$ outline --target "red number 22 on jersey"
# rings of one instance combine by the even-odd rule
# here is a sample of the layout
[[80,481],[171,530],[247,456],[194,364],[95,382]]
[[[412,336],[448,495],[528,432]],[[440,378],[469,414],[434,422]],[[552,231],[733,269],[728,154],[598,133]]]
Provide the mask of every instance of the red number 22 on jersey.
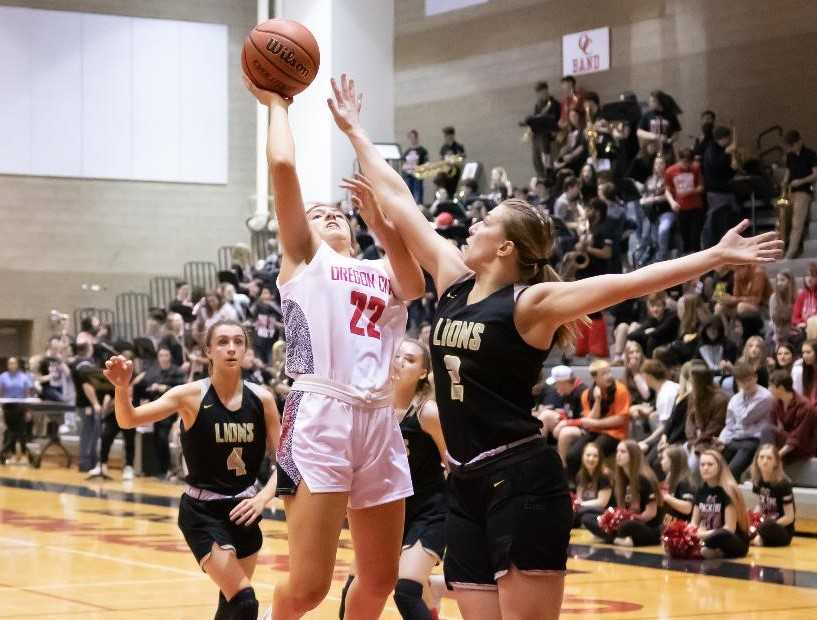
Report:
[[[350,303],[355,306],[354,314],[350,322],[350,329],[352,333],[361,336],[368,336],[373,338],[380,339],[381,335],[376,325],[382,314],[385,309],[385,303],[382,299],[372,296],[370,297],[358,291],[352,291]],[[371,311],[365,329],[359,325],[362,315],[367,310]]]

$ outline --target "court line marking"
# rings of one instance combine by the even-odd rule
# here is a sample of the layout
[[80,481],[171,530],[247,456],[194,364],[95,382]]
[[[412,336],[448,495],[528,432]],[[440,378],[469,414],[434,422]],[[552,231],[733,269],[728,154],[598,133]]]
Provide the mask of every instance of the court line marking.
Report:
[[[38,596],[70,603],[92,608],[97,610],[108,611],[114,611],[114,609],[101,605],[72,598],[25,588],[17,588],[17,590]],[[11,587],[4,583],[0,583],[0,586],[7,587]],[[83,613],[87,613],[86,609]]]
[[0,584],[0,590],[5,589],[21,589],[44,590],[75,589],[117,586],[125,586],[140,585],[160,583],[175,583],[197,581],[201,579],[197,577],[190,577],[186,578],[149,579],[143,580],[111,581],[99,581],[88,583],[79,582],[69,583],[71,582],[39,585],[26,585],[16,586]]

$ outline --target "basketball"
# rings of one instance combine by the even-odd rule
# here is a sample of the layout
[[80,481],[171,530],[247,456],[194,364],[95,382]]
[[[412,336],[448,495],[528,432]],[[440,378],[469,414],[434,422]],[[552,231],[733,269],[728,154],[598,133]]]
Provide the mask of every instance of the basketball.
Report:
[[314,79],[318,71],[320,63],[320,53],[317,41],[311,32],[299,22],[283,19],[270,19],[255,26],[246,38],[242,52],[242,68],[247,77],[259,88],[277,93],[286,97],[291,97],[303,91]]

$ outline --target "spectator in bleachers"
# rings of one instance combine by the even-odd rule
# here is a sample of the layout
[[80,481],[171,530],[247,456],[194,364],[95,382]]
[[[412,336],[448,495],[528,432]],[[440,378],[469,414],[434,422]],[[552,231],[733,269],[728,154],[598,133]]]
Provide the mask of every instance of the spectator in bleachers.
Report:
[[791,130],[786,133],[784,140],[786,151],[786,172],[783,183],[784,187],[789,186],[792,209],[792,223],[789,237],[786,241],[786,259],[792,259],[798,257],[802,252],[804,234],[809,217],[809,209],[813,199],[813,185],[817,179],[817,153],[811,149],[804,146],[800,133],[795,130]]
[[583,114],[583,100],[584,94],[582,90],[577,87],[575,77],[567,75],[560,80],[560,87],[562,98],[560,102],[560,111],[559,128],[563,131],[568,127],[569,121],[569,111],[576,110],[579,114]]
[[598,197],[598,180],[594,166],[588,163],[583,165],[580,170],[578,179],[579,181],[579,193],[581,198],[581,202],[586,205],[591,201]]
[[[687,362],[682,367],[679,373],[678,389],[674,404],[669,418],[664,425],[664,430],[654,450],[648,460],[650,465],[658,476],[662,470],[660,459],[661,455],[670,447],[677,447],[682,448],[686,440],[685,430],[691,385],[690,374],[692,366],[692,362]],[[688,460],[687,453],[684,448],[684,458]]]
[[578,176],[581,169],[587,158],[587,151],[586,142],[584,136],[584,123],[580,112],[576,109],[570,109],[567,116],[566,137],[564,144],[560,149],[558,158],[554,164],[554,168],[558,171],[564,169],[571,171],[573,175]]
[[97,446],[101,429],[101,416],[110,399],[110,394],[106,394],[100,389],[101,377],[101,372],[93,357],[93,345],[87,339],[76,345],[76,357],[70,367],[75,387],[77,412],[80,426],[79,471],[86,472],[95,467],[98,461]]
[[705,110],[700,117],[701,125],[700,134],[696,137],[692,151],[693,150],[694,157],[699,160],[702,160],[708,147],[713,141],[713,131],[715,126],[716,116],[714,112],[710,110]]
[[724,322],[721,315],[715,314],[705,325],[698,338],[698,345],[694,357],[703,361],[711,372],[717,377],[730,374],[733,365],[737,358],[737,347],[725,334]]
[[214,290],[209,292],[203,297],[199,301],[194,308],[194,313],[196,317],[196,323],[194,329],[197,341],[201,342],[207,330],[211,325],[220,320],[237,320],[237,315],[234,308],[230,305],[226,304],[223,297],[219,292]]
[[247,381],[260,385],[266,385],[273,379],[272,375],[261,360],[256,357],[253,349],[248,349],[243,357],[241,361],[242,374],[242,378]]
[[700,239],[703,228],[705,213],[705,207],[703,197],[704,189],[702,176],[699,163],[694,160],[693,150],[684,147],[679,153],[679,161],[667,169],[665,174],[667,195],[672,212],[676,215],[678,228],[682,242],[681,250],[685,255],[700,250]]
[[252,252],[249,246],[245,243],[239,242],[232,247],[231,254],[231,271],[235,272],[238,283],[237,286],[241,291],[245,288],[247,283],[252,279],[255,270],[252,257]]
[[801,358],[795,362],[792,368],[792,376],[794,389],[799,395],[803,396],[812,407],[817,407],[817,340],[808,340],[801,346]]
[[532,181],[531,193],[527,200],[535,206],[543,207],[548,213],[552,213],[552,206],[555,196],[551,196],[548,185],[545,179],[534,177]]
[[547,81],[541,81],[536,84],[535,91],[538,98],[534,106],[533,113],[520,122],[520,126],[525,126],[530,128],[533,166],[537,177],[544,179],[546,175],[546,169],[551,167],[551,143],[554,130],[558,124],[561,114],[561,105],[549,92],[549,87]]
[[[18,458],[16,452],[18,444],[20,449],[20,460],[24,456],[31,460],[26,443],[27,434],[26,429],[26,423],[27,407],[21,403],[7,403],[2,406],[6,430],[4,444],[0,453],[0,463],[5,462],[7,453],[11,455],[9,459],[10,463],[16,463]],[[0,397],[11,399],[24,399],[35,396],[34,382],[30,374],[21,368],[18,359],[10,356],[7,361],[7,370],[0,375]]]
[[713,379],[713,372],[701,361],[693,359],[690,369],[690,395],[688,400],[685,430],[686,440],[686,448],[689,458],[689,468],[691,472],[697,472],[699,456],[703,451],[716,446],[718,436],[724,427],[728,402],[726,395],[718,388]]
[[575,509],[574,520],[574,527],[580,527],[583,518],[587,515],[597,517],[609,506],[613,491],[609,478],[605,472],[598,446],[591,441],[583,449],[580,468],[575,480],[576,496],[579,506]]
[[672,96],[660,90],[654,90],[650,95],[648,104],[650,109],[641,118],[637,134],[640,142],[654,142],[657,146],[657,152],[662,154],[669,164],[674,161],[674,147],[677,137],[681,130],[681,126],[678,117],[682,111]]
[[[447,126],[442,129],[444,141],[439,153],[441,159],[447,159],[458,156],[465,157],[466,153],[464,146],[456,141],[455,128],[452,126]],[[457,166],[454,175],[446,175],[444,183],[448,196],[452,198],[455,194],[461,171],[461,167]]]
[[502,202],[513,195],[513,187],[505,168],[497,166],[491,169],[489,185],[488,196],[496,203]]
[[188,368],[186,375],[186,382],[190,382],[202,379],[207,378],[208,374],[208,360],[203,353],[200,344],[193,344],[189,352],[188,357],[189,361]]
[[699,337],[704,327],[712,317],[711,311],[700,294],[695,293],[687,293],[682,296],[677,305],[677,312],[680,324],[678,339],[671,343],[670,350],[675,365],[680,365],[690,360],[695,356],[698,346]]
[[739,360],[747,363],[756,371],[757,381],[760,386],[768,388],[769,376],[767,365],[767,350],[765,342],[760,336],[751,336],[745,342],[742,354]]
[[781,370],[791,377],[792,374],[792,370],[795,360],[795,349],[792,344],[786,342],[782,342],[777,345],[773,366],[773,371]]
[[416,203],[419,205],[423,205],[423,180],[414,176],[415,167],[428,163],[428,152],[426,148],[419,144],[419,132],[415,129],[410,129],[407,134],[409,145],[403,153],[402,160],[401,170],[403,178],[409,188]]
[[809,339],[813,339],[817,338],[817,262],[811,262],[809,266],[808,270],[804,278],[804,288],[797,293],[792,312],[791,324],[800,331],[800,337],[804,336]]
[[628,334],[629,339],[639,343],[647,357],[652,357],[654,349],[659,346],[668,345],[677,338],[680,323],[676,313],[667,307],[667,293],[662,291],[648,296],[647,301],[647,317],[637,328]]
[[551,369],[549,377],[545,380],[540,393],[534,414],[543,424],[542,433],[546,435],[551,434],[558,440],[559,431],[565,424],[560,425],[562,422],[581,418],[582,407],[581,397],[586,387],[574,374],[571,368],[562,364]]
[[739,390],[728,402],[725,425],[718,437],[718,441],[723,447],[723,454],[735,479],[739,480],[744,471],[750,466],[762,435],[771,424],[774,399],[769,391],[758,384],[756,371],[752,365],[740,359],[734,366],[733,375]]
[[654,161],[658,152],[658,148],[655,142],[646,142],[641,145],[637,155],[632,161],[626,173],[626,177],[633,179],[642,189],[648,178],[653,173],[654,165]]
[[269,364],[271,359],[273,345],[277,337],[278,331],[281,327],[282,311],[275,299],[272,290],[267,286],[263,286],[261,290],[260,296],[251,307],[250,316],[253,326],[253,349],[257,358],[264,364]]
[[657,444],[665,432],[667,423],[673,411],[679,390],[679,384],[670,380],[669,373],[666,367],[659,360],[647,359],[643,364],[641,370],[650,389],[655,395],[655,403],[648,415],[650,434],[637,444],[646,455],[648,459],[657,452]]
[[565,455],[569,476],[574,478],[580,465],[584,445],[592,441],[596,442],[605,458],[614,452],[619,441],[627,438],[629,429],[629,417],[630,397],[625,385],[613,379],[609,364],[602,360],[596,360],[589,365],[589,371],[593,379],[593,385],[584,391],[581,398],[582,408],[582,421],[581,426],[562,428],[559,439],[559,453]]
[[[182,370],[172,363],[172,355],[168,349],[162,348],[157,350],[156,363],[150,366],[134,380],[134,399],[141,404],[147,401],[154,401],[163,395],[168,389],[185,383],[186,378]],[[159,470],[157,476],[164,479],[168,474],[170,463],[169,436],[178,414],[174,414],[168,418],[154,423],[153,428],[153,436]]]
[[173,364],[180,367],[184,365],[185,361],[184,338],[185,329],[183,320],[180,314],[173,312],[168,312],[162,330],[161,338],[157,344],[157,348],[164,348],[170,351]]
[[99,318],[95,315],[83,317],[80,323],[80,331],[77,335],[76,340],[76,344],[90,343],[92,346],[96,344],[96,337],[99,331],[101,323]]
[[649,235],[645,237],[650,245],[650,252],[642,251],[643,257],[640,261],[639,267],[655,260],[664,260],[669,257],[672,238],[672,233],[675,221],[675,214],[670,207],[667,195],[665,174],[666,168],[666,161],[663,156],[656,156],[654,160],[652,174],[647,178],[641,200],[641,207],[650,230]]
[[792,483],[784,472],[781,457],[773,444],[764,444],[758,450],[752,466],[751,475],[754,493],[759,500],[753,511],[761,515],[761,522],[751,543],[756,546],[781,547],[790,545],[795,531],[795,507]]
[[739,219],[739,208],[735,198],[731,183],[735,173],[735,164],[732,157],[736,147],[732,142],[732,134],[728,128],[720,126],[713,129],[713,141],[706,150],[702,167],[708,207],[707,217],[704,226],[702,244],[705,249],[714,246]]
[[797,296],[796,284],[790,270],[784,269],[777,273],[774,280],[773,291],[769,299],[769,313],[771,321],[771,342],[778,343],[787,341],[796,336],[796,332],[792,324],[792,318],[795,300]]
[[35,381],[39,386],[40,397],[44,400],[62,402],[71,402],[67,398],[73,394],[73,390],[66,389],[70,382],[70,370],[65,362],[64,348],[62,340],[59,336],[51,336],[45,353],[38,364]]
[[[223,298],[225,307],[232,307],[232,312],[238,321],[244,321],[248,315],[250,303],[249,297],[243,293],[237,292],[235,286],[228,282],[223,282],[219,284],[218,289]],[[227,313],[231,312],[228,308]]]
[[642,370],[642,367],[645,360],[645,356],[641,346],[637,341],[628,340],[625,345],[623,356],[624,370],[623,383],[627,388],[630,396],[631,410],[633,406],[639,406],[643,404],[650,404],[654,399],[654,395],[648,383]]
[[170,302],[167,310],[181,315],[185,323],[191,323],[194,319],[193,310],[194,304],[192,300],[192,287],[187,282],[181,281],[176,283],[176,296],[174,300]]
[[792,461],[817,457],[817,411],[800,395],[795,392],[791,376],[782,369],[771,373],[769,389],[776,400],[772,413],[772,424],[769,435],[763,437],[763,441],[772,442],[780,448],[780,457],[787,461]]
[[553,215],[558,218],[569,228],[575,229],[576,223],[579,221],[581,212],[579,202],[580,197],[579,180],[572,176],[564,180],[563,187],[563,192],[556,200],[553,207]]

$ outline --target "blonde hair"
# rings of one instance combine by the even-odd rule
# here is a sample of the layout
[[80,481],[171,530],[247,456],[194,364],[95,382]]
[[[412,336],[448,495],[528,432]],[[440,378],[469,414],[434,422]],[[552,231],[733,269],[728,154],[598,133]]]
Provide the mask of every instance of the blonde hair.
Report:
[[717,484],[727,493],[734,505],[737,513],[737,520],[738,528],[744,532],[748,532],[748,527],[747,508],[742,493],[723,456],[718,450],[708,449],[701,452],[700,459],[708,455],[718,463],[719,472]]
[[760,485],[764,480],[758,464],[758,460],[761,453],[765,450],[770,451],[774,457],[775,465],[772,478],[769,482],[778,483],[789,480],[784,471],[781,457],[777,448],[774,444],[766,443],[759,446],[755,454],[751,467],[751,478],[753,485]]
[[[503,218],[502,222],[508,240],[512,242],[516,249],[520,283],[530,285],[545,282],[561,282],[561,279],[548,262],[552,249],[553,241],[556,235],[553,223],[549,215],[540,208],[520,199],[508,199],[501,203],[513,216]],[[556,344],[563,350],[571,350],[576,342],[580,324],[590,324],[589,318],[583,315],[574,320],[559,326],[556,330],[554,338]]]

